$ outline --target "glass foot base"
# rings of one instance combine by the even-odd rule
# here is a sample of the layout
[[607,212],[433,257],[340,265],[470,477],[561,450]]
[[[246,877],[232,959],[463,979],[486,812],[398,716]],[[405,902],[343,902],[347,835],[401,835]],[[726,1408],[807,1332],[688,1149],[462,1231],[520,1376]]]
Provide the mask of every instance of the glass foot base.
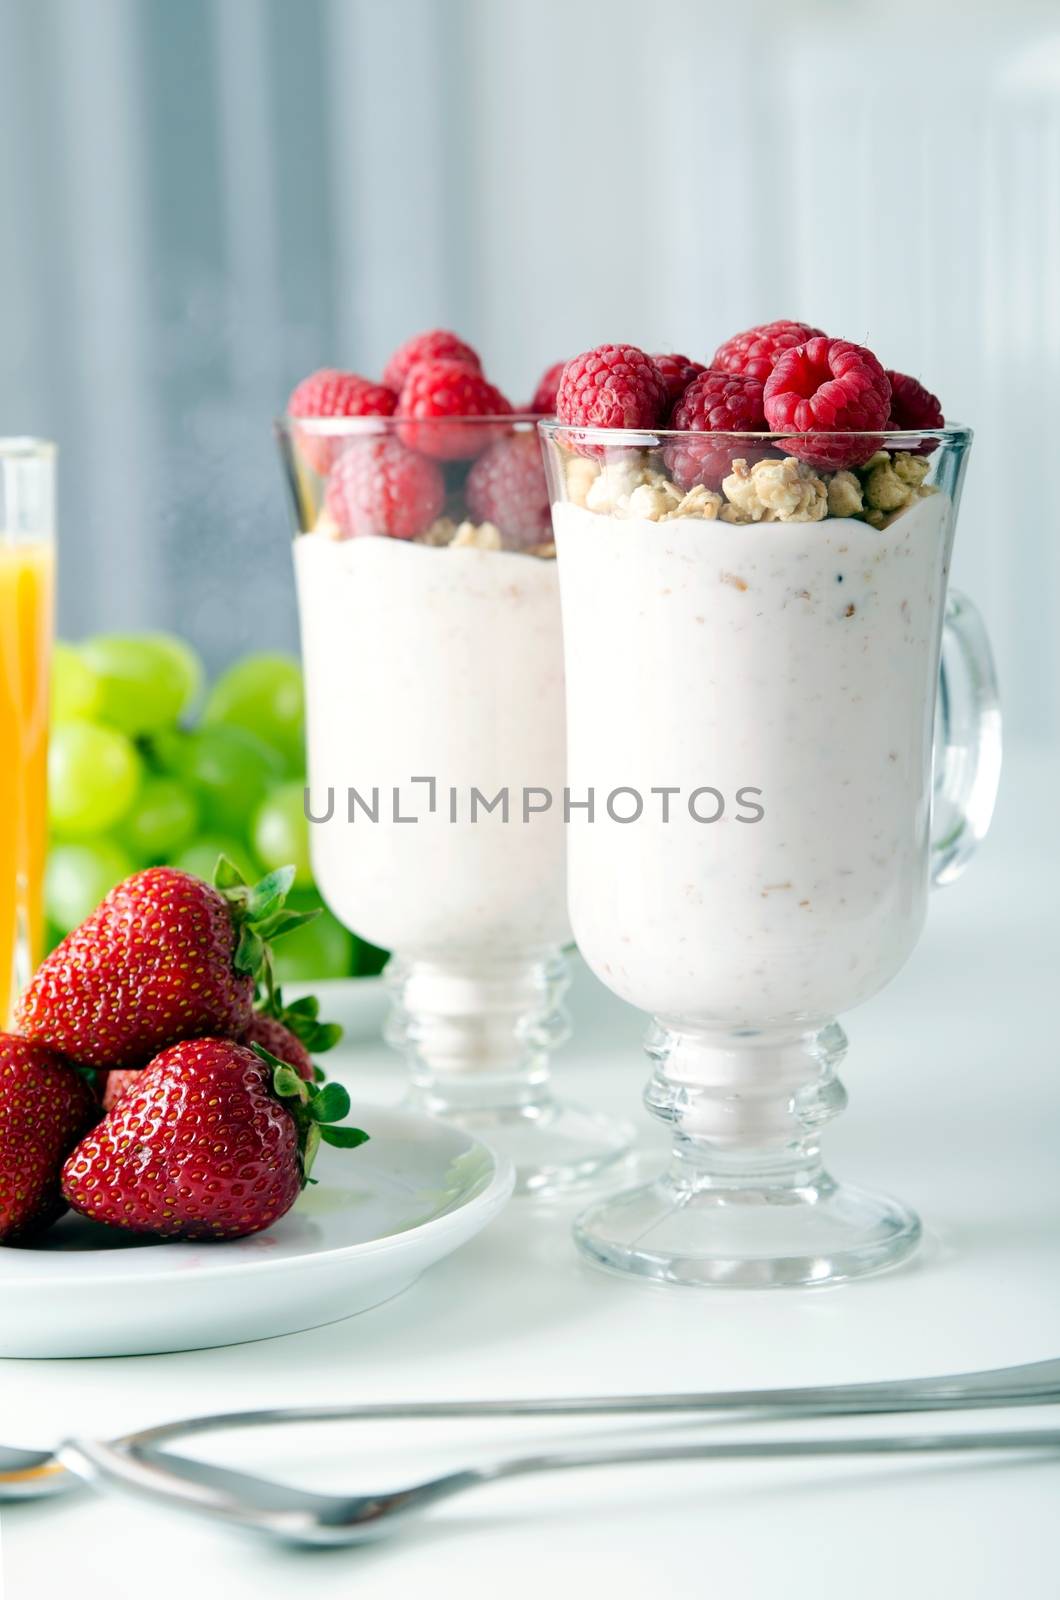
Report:
[[803,1186],[746,1188],[685,1186],[668,1177],[608,1198],[584,1211],[574,1225],[575,1240],[582,1253],[596,1264],[663,1283],[703,1287],[756,1288],[806,1286],[836,1283],[894,1266],[915,1250],[921,1231],[918,1217],[897,1201],[833,1181],[822,1174]]
[[550,1098],[523,1105],[475,1106],[442,1103],[434,1096],[414,1087],[406,1101],[412,1108],[463,1127],[511,1159],[516,1169],[516,1193],[544,1196],[563,1192],[590,1183],[628,1153],[632,1140],[631,1128],[570,1104]]

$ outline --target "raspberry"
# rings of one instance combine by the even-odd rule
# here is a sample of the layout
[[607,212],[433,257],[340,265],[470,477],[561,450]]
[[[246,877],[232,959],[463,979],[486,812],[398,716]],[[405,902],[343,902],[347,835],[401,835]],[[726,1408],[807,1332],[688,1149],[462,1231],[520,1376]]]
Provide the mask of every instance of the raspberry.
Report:
[[440,514],[446,497],[443,473],[435,462],[405,447],[398,439],[388,436],[352,441],[334,464],[327,485],[325,508],[346,537],[377,535],[409,540],[425,530]]
[[507,548],[528,548],[551,540],[551,520],[549,496],[540,447],[535,432],[521,432],[496,440],[471,468],[466,487],[466,501],[469,514],[477,522],[491,522],[499,528]]
[[555,415],[558,386],[566,363],[561,361],[550,366],[540,380],[531,403],[527,409],[530,414],[551,417]]
[[729,339],[719,346],[711,364],[713,368],[755,377],[764,382],[782,353],[815,337],[824,337],[822,331],[804,323],[781,319],[752,328]]
[[667,392],[667,407],[672,409],[693,380],[706,370],[704,366],[678,354],[656,354],[651,358],[662,376]]
[[859,434],[856,439],[829,438],[821,440],[790,438],[783,441],[783,448],[790,454],[823,471],[839,470],[863,463],[879,448],[879,438],[867,436],[886,425],[890,409],[891,387],[883,367],[869,350],[849,342],[818,336],[781,354],[764,385],[765,414],[772,430],[800,433]]
[[[393,415],[399,397],[395,389],[337,369],[322,368],[303,379],[292,392],[287,403],[287,414],[294,418],[319,418]],[[300,449],[309,466],[322,476],[326,476],[344,440],[297,429]]]
[[698,484],[716,489],[731,470],[732,460],[736,457],[760,459],[768,450],[750,452],[746,442],[722,438],[712,441],[702,437],[701,433],[765,432],[766,424],[762,403],[763,385],[757,378],[707,369],[692,381],[674,408],[672,422],[673,429],[698,431],[686,439],[671,439],[664,448],[664,456],[668,469],[682,488],[689,489]]
[[460,361],[439,359],[421,362],[412,368],[400,394],[397,416],[408,419],[398,430],[405,445],[442,460],[460,460],[475,457],[497,434],[497,430],[463,422],[441,425],[436,419],[510,416],[512,409],[510,403],[480,372]]
[[400,392],[413,366],[423,361],[442,359],[459,361],[480,372],[481,363],[477,353],[454,333],[447,330],[437,329],[416,335],[406,341],[391,355],[384,369],[383,382]]
[[886,374],[891,386],[891,402],[889,427],[894,429],[939,428],[944,427],[944,417],[939,400],[916,379],[889,369]]
[[[667,393],[665,381],[652,359],[637,347],[620,344],[607,344],[573,358],[564,368],[557,393],[556,411],[560,422],[595,428],[653,428],[660,421],[666,405]],[[570,440],[584,455],[602,454],[602,447]]]

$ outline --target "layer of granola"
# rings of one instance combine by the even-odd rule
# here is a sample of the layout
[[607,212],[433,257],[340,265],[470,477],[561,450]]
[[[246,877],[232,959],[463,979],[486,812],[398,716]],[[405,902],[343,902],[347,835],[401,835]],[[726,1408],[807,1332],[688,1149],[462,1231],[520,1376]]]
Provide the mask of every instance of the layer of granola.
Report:
[[[454,548],[515,552],[543,559],[555,559],[555,544],[551,541],[545,541],[532,546],[507,544],[498,526],[490,521],[476,522],[468,518],[457,522],[454,518],[442,515],[409,543],[437,548]],[[313,529],[314,535],[342,542],[347,536],[324,508],[318,517]],[[392,537],[381,533],[379,537]]]
[[491,521],[477,522],[467,518],[457,523],[451,516],[441,516],[414,541],[436,547],[467,548],[498,551],[508,549],[546,559],[555,558],[555,544],[548,541],[529,546],[523,545],[514,546],[506,542],[500,528]]
[[938,491],[926,481],[931,466],[925,455],[879,450],[860,468],[821,473],[795,458],[774,456],[750,463],[744,458],[733,459],[731,473],[723,479],[719,492],[699,484],[686,491],[659,469],[657,456],[629,454],[602,462],[580,455],[571,455],[564,466],[568,500],[593,512],[624,518],[657,522],[680,518],[695,518],[741,524],[764,522],[817,522],[829,517],[855,518],[882,529],[916,501]]

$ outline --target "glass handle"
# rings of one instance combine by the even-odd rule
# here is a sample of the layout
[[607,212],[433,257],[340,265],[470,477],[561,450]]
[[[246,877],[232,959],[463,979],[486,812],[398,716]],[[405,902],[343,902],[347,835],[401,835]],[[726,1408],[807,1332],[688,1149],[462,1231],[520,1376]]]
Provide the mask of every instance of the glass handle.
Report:
[[972,602],[959,591],[950,590],[944,621],[936,718],[931,841],[931,875],[933,886],[944,886],[956,880],[988,830],[994,810],[1000,778],[1002,741],[1000,707],[994,659],[982,617]]

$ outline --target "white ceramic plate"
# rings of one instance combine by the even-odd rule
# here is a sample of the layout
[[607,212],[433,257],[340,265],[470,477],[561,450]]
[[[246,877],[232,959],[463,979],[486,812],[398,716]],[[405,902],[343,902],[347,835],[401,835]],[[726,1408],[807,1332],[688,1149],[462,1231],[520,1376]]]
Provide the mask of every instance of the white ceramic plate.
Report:
[[370,1141],[353,1152],[322,1146],[313,1171],[317,1181],[273,1228],[242,1240],[211,1244],[130,1242],[128,1237],[68,1214],[35,1249],[0,1248],[0,1356],[37,1358],[144,1354],[224,1345],[294,1332],[351,1316],[401,1293],[428,1267],[465,1243],[499,1212],[513,1190],[512,1164],[461,1130],[404,1111],[355,1104],[349,1120],[370,1132]]

